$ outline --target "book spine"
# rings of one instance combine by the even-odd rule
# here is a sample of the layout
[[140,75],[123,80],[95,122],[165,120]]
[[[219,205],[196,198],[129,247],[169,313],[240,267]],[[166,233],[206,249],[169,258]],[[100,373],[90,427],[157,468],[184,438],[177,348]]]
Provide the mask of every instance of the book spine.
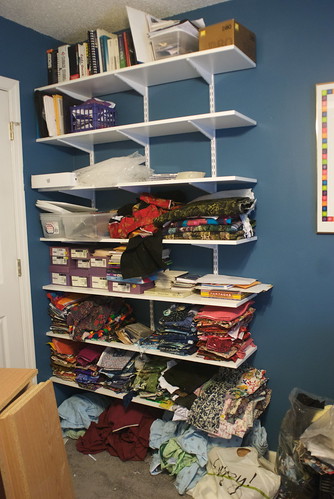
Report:
[[68,47],[69,66],[70,70],[70,79],[76,79],[80,77],[79,68],[79,61],[78,44],[74,44]]
[[57,57],[58,67],[58,82],[68,81],[70,78],[69,60],[68,55],[68,49],[69,45],[63,45],[58,47]]
[[107,43],[110,38],[108,36],[104,35],[103,34],[100,38],[99,42],[100,44],[100,51],[102,58],[102,71],[104,72],[108,70],[108,63],[107,61],[109,60],[108,51],[108,43]]
[[242,299],[247,296],[247,294],[243,294],[230,292],[227,292],[216,290],[205,291],[201,290],[201,296],[206,297],[218,298],[229,299],[233,299],[237,300]]
[[100,71],[99,57],[98,52],[97,35],[96,30],[88,30],[89,55],[90,74],[98,74]]
[[130,65],[134,65],[137,64],[137,60],[135,50],[132,36],[131,31],[127,31],[127,40],[130,58]]
[[87,44],[88,43],[84,42],[78,44],[78,50],[79,70],[79,76],[81,77],[88,76],[88,70],[87,49]]
[[124,44],[123,33],[119,33],[118,36],[119,53],[120,67],[121,68],[123,68],[127,66],[126,62],[125,49]]
[[49,49],[46,51],[47,59],[47,69],[48,85],[53,84],[58,82],[58,73],[57,54],[58,50],[56,49]]
[[131,66],[131,62],[129,46],[128,39],[128,33],[125,31],[123,31],[122,36],[123,36],[124,50],[126,62],[126,66]]

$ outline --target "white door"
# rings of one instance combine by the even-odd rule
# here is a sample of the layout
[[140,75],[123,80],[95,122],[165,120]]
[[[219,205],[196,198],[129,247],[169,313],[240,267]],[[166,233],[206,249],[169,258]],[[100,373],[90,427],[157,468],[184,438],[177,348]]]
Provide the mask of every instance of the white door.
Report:
[[[0,367],[31,368],[35,367],[29,276],[26,225],[24,198],[22,152],[19,100],[19,84],[16,80],[0,77]],[[10,123],[12,123],[13,135],[10,134]]]

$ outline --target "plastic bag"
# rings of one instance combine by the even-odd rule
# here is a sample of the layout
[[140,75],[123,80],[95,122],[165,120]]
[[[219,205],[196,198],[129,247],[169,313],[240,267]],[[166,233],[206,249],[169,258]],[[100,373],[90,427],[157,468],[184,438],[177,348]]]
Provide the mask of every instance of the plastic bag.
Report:
[[311,424],[313,420],[320,411],[322,411],[327,401],[323,398],[317,396],[303,391],[298,388],[294,388],[291,392],[289,396],[291,407],[286,413],[282,421],[279,436],[279,441],[277,453],[276,465],[278,473],[282,476],[282,495],[278,496],[288,499],[316,499],[318,495],[319,477],[311,468],[306,466],[301,462],[298,450],[300,446],[300,438],[303,433]]
[[145,165],[145,157],[137,152],[127,156],[110,158],[106,160],[75,171],[78,180],[77,181],[79,186],[106,187],[112,187],[119,183],[130,182],[140,182],[148,180],[153,171]]
[[260,499],[267,498],[271,499],[276,497],[280,484],[280,477],[271,470],[270,463],[263,458],[259,459],[256,449],[249,447],[234,447],[226,448],[214,447],[209,451],[208,456],[207,474],[198,482],[194,488],[187,491],[187,493],[196,499],[223,499],[231,497],[238,499]]
[[301,436],[300,440],[311,454],[334,467],[334,405],[326,406],[326,407],[319,418],[316,417],[316,419],[304,432]]

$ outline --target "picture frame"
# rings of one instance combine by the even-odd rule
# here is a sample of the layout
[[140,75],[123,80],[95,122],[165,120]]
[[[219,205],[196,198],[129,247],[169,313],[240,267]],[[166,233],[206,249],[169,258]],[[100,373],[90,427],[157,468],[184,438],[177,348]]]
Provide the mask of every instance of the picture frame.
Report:
[[317,155],[317,234],[334,233],[334,82],[316,84],[316,133]]

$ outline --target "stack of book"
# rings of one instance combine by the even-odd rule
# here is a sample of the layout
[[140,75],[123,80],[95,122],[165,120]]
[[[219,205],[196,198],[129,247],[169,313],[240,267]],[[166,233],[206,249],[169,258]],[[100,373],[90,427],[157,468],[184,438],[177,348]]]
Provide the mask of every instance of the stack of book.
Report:
[[264,284],[253,278],[248,278],[224,275],[207,274],[196,280],[196,291],[199,292],[201,296],[211,298],[227,299],[236,300],[242,300],[249,297],[254,294],[269,290],[273,285]]
[[46,51],[47,59],[47,66],[48,84],[58,83],[91,75],[114,70],[133,65],[137,63],[131,32],[130,30],[124,30],[118,33],[111,33],[103,29],[98,28],[88,30],[87,37],[87,41],[70,44],[64,44],[54,49],[49,49]]

